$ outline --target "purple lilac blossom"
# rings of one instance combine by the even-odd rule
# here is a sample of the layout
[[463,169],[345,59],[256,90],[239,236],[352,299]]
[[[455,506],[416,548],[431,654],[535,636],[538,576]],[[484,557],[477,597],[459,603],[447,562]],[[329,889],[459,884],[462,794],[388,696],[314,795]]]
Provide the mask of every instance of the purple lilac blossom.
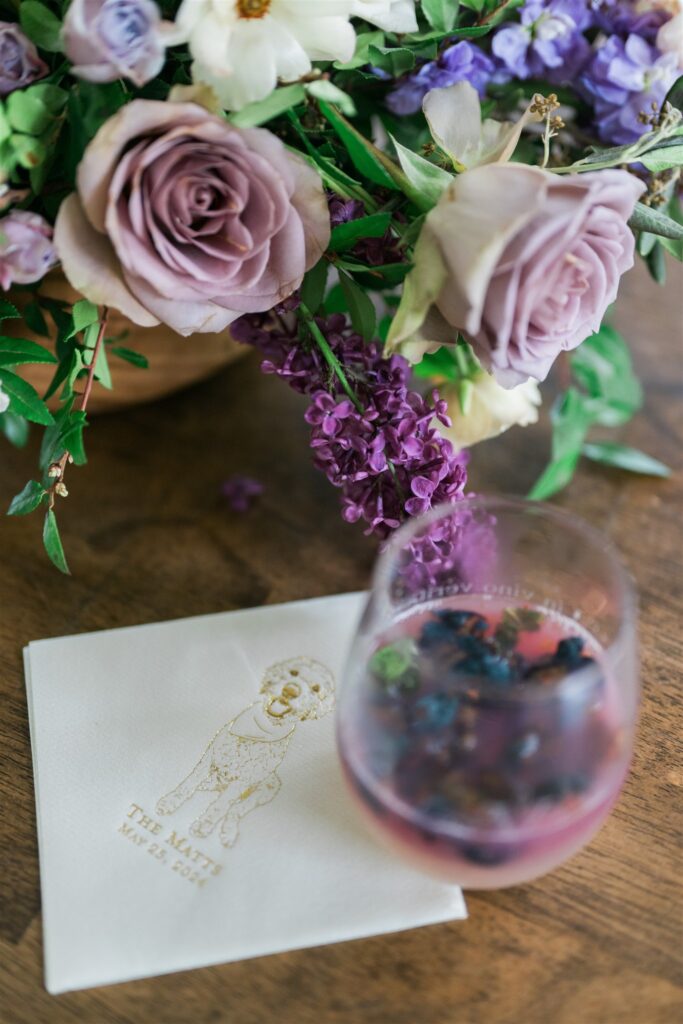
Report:
[[0,97],[6,96],[17,89],[26,87],[46,74],[49,69],[39,56],[35,45],[30,41],[16,24],[0,21]]
[[571,80],[580,70],[590,55],[590,46],[582,34],[592,23],[592,14],[585,0],[527,0],[520,10],[520,23],[507,23],[495,33],[492,43],[492,52],[514,76],[523,79],[540,77],[558,83]]
[[596,25],[604,32],[610,35],[616,34],[625,38],[631,34],[639,35],[648,42],[655,44],[658,29],[670,19],[672,13],[660,7],[654,7],[647,10],[637,10],[637,5],[631,0],[593,0],[592,6],[595,16]]
[[256,479],[245,475],[235,474],[222,483],[221,492],[233,511],[242,513],[248,511],[254,499],[260,496],[264,490],[264,485]]
[[386,102],[389,109],[397,115],[404,116],[418,111],[427,92],[435,88],[446,87],[462,80],[470,82],[483,99],[487,85],[494,75],[495,67],[490,57],[468,42],[463,40],[448,48],[436,60],[423,65],[417,73],[403,80],[388,96]]
[[430,401],[409,388],[410,365],[397,354],[386,360],[378,343],[367,343],[352,330],[342,313],[315,320],[341,365],[364,411],[359,411],[335,378],[331,380],[328,366],[317,346],[299,341],[295,333],[272,325],[266,316],[244,316],[230,327],[234,337],[259,349],[263,355],[262,370],[283,377],[293,389],[311,397],[305,417],[310,426],[315,464],[341,492],[342,516],[348,523],[363,520],[368,526],[367,532],[384,539],[408,517],[417,515],[438,504],[461,499],[466,481],[466,460],[432,425],[435,418],[447,424],[446,405],[434,391]]
[[651,115],[659,109],[678,73],[676,54],[664,54],[637,35],[631,33],[625,42],[618,36],[612,36],[599,46],[580,79],[580,87],[593,104],[598,134],[602,140],[618,144],[626,144],[636,140],[648,127],[640,117],[641,113]]

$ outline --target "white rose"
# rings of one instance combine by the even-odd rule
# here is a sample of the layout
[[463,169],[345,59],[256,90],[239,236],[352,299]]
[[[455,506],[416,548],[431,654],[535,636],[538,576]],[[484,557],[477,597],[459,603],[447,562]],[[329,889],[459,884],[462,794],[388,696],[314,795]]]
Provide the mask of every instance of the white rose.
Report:
[[402,33],[416,32],[418,28],[416,17],[414,0],[353,0],[352,14],[387,31]]
[[193,80],[211,85],[225,109],[236,111],[251,103],[265,98],[274,90],[279,80],[294,81],[311,71],[313,60],[350,60],[355,50],[355,32],[349,20],[352,0],[182,0],[176,19],[175,42],[188,42],[194,61],[192,68]]
[[514,425],[525,426],[538,421],[538,408],[541,404],[541,393],[535,381],[531,379],[511,389],[504,388],[488,373],[482,372],[473,380],[469,407],[465,415],[462,409],[455,385],[439,386],[440,397],[448,402],[448,414],[452,421],[450,428],[437,424],[441,433],[450,440],[456,449],[471,446],[486,439],[497,436]]

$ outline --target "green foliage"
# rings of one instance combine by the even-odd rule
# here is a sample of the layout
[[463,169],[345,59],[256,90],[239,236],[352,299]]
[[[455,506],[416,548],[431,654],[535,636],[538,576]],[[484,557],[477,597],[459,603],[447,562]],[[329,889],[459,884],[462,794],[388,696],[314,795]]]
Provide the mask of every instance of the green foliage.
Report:
[[642,203],[637,203],[629,222],[630,226],[635,230],[648,232],[671,239],[678,240],[683,239],[683,226],[671,217],[657,209],[646,206]]
[[65,556],[54,510],[50,508],[47,512],[44,520],[43,537],[43,542],[45,550],[53,564],[64,574],[70,575],[70,571]]
[[440,32],[450,32],[456,24],[458,12],[458,4],[450,0],[422,0],[422,9],[431,27]]
[[346,307],[349,313],[354,330],[367,340],[373,338],[376,322],[376,311],[371,299],[363,289],[359,287],[347,273],[340,271],[339,277],[346,303]]
[[34,480],[30,480],[25,486],[22,491],[13,498],[7,512],[8,515],[25,515],[33,511],[43,503],[47,496],[47,492],[41,484]]
[[56,357],[43,346],[30,340],[0,336],[0,366],[13,366],[25,364],[48,363],[57,363]]
[[301,300],[313,315],[317,313],[323,301],[326,286],[329,263],[323,258],[306,274],[300,292]]
[[303,85],[297,83],[279,88],[270,94],[266,99],[249,104],[241,110],[230,115],[230,121],[235,125],[241,128],[258,126],[280,116],[287,111],[305,101],[306,91]]
[[14,412],[6,411],[0,414],[0,431],[13,446],[17,448],[23,448],[27,444],[29,436],[29,425],[26,418]]
[[400,164],[411,187],[409,197],[421,211],[426,212],[436,205],[443,192],[453,180],[453,176],[446,171],[399,143],[396,139],[391,138],[396,149]]
[[58,52],[62,51],[61,38],[61,23],[55,14],[46,6],[36,0],[23,0],[19,6],[19,21],[24,32],[39,48],[51,52]]
[[147,369],[149,366],[148,358],[143,355],[130,349],[123,347],[116,346],[109,349],[110,353],[130,364],[142,369]]
[[625,424],[642,405],[642,390],[633,370],[625,340],[611,327],[603,325],[599,331],[584,342],[571,356],[570,364],[576,383],[557,399],[551,413],[553,429],[551,461],[528,495],[531,499],[542,500],[550,497],[569,483],[582,455],[633,472],[644,472],[653,475],[666,475],[669,471],[660,463],[645,454],[612,442],[586,443],[587,434],[593,425],[613,427]]
[[378,213],[341,223],[332,229],[328,251],[335,253],[343,252],[354,247],[359,240],[366,238],[383,237],[389,228],[392,219],[390,213]]
[[0,371],[0,386],[10,400],[9,410],[33,422],[44,425],[50,425],[53,421],[52,416],[34,388],[22,378],[3,367]]

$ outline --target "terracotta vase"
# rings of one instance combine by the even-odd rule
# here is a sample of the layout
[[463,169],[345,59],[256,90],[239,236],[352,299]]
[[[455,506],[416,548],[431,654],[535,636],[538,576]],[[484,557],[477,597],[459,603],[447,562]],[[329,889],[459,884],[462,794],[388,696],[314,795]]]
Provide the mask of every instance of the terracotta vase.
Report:
[[[149,367],[143,370],[112,355],[109,360],[113,386],[111,391],[97,385],[93,390],[88,405],[88,411],[94,413],[112,411],[161,398],[207,378],[246,353],[247,347],[234,341],[227,330],[219,334],[200,334],[185,339],[164,325],[152,328],[142,328],[132,323],[113,309],[108,317],[107,336],[117,336],[125,331],[127,335],[119,344],[147,356]],[[80,298],[58,270],[46,275],[38,290],[42,295],[72,303]],[[54,374],[54,365],[31,365],[17,369],[42,395]],[[2,327],[5,333],[31,338],[44,344],[46,339],[37,336],[28,330],[24,321],[5,320]],[[7,296],[20,310],[31,300],[30,292],[17,292]]]

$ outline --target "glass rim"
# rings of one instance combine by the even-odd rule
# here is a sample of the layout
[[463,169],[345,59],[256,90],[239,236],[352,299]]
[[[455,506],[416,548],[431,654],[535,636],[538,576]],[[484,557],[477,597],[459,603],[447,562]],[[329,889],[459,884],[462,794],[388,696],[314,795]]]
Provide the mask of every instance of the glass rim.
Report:
[[638,603],[635,581],[624,564],[617,546],[608,535],[581,516],[551,504],[506,494],[495,495],[475,494],[454,502],[441,503],[420,516],[414,517],[401,525],[391,536],[379,555],[373,571],[371,592],[388,593],[392,565],[398,553],[410,537],[416,535],[426,526],[467,507],[480,508],[495,512],[495,508],[539,515],[547,520],[552,520],[562,529],[585,537],[588,543],[604,555],[618,595],[619,607],[618,623],[613,637],[606,643],[601,645],[604,654],[609,657],[610,653],[621,646],[627,633],[635,628]]

